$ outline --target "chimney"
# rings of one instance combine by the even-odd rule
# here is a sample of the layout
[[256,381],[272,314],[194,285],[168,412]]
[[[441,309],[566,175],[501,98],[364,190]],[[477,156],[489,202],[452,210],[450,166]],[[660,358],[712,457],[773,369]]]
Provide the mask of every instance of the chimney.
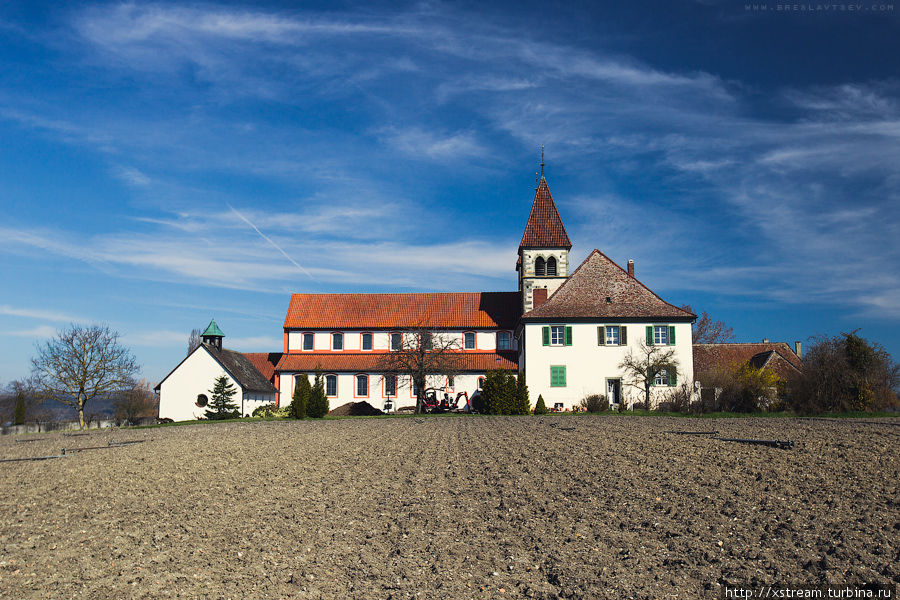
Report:
[[634,260],[628,260],[627,265],[627,271],[629,276],[633,278],[635,276],[634,265]]
[[801,342],[799,341],[795,341],[794,346],[795,354],[796,354],[798,358],[802,358],[802,349]]
[[537,308],[547,301],[548,294],[548,290],[545,288],[536,288],[533,292],[533,308]]
[[764,343],[769,343],[769,339],[767,338],[763,338],[762,341]]

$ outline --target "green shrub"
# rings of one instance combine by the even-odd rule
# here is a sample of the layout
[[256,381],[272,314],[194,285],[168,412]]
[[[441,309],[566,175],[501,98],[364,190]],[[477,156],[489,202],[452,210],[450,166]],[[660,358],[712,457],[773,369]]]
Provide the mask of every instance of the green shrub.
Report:
[[279,408],[275,403],[270,403],[256,408],[252,413],[252,417],[269,418],[284,418],[290,416],[290,407]]
[[547,409],[542,395],[539,395],[534,411],[534,415],[544,415],[548,414],[548,409]]
[[520,387],[512,373],[505,370],[498,369],[490,371],[486,375],[482,392],[484,403],[484,412],[488,414],[506,415],[519,414],[528,414],[530,410],[527,397],[527,388],[523,381]]
[[586,412],[595,413],[605,412],[609,407],[609,403],[605,395],[599,394],[591,394],[582,399],[580,403],[582,408],[584,408]]
[[292,397],[292,401],[289,406],[289,417],[297,419],[305,419],[307,416],[307,412],[312,390],[308,377],[304,375],[299,377]]
[[321,371],[318,367],[315,374],[314,382],[311,391],[306,413],[310,418],[322,418],[329,412],[329,401],[325,392],[324,382]]

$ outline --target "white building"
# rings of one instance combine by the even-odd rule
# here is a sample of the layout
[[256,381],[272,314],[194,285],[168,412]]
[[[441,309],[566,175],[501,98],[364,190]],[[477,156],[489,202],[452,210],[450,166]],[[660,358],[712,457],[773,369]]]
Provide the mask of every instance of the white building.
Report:
[[450,380],[433,378],[427,384],[454,398],[461,391],[473,396],[488,370],[499,368],[526,373],[532,404],[542,394],[548,407],[573,408],[588,394],[607,394],[611,402],[641,402],[643,391],[629,388],[627,375],[618,367],[627,353],[639,350],[642,342],[673,350],[678,369],[654,380],[654,400],[659,401],[675,386],[692,379],[691,324],[696,316],[661,299],[635,278],[632,260],[625,271],[596,249],[570,276],[569,252],[572,246],[545,179],[542,175],[518,251],[518,291],[504,292],[390,294],[293,294],[283,326],[283,351],[269,354],[232,354],[203,344],[207,354],[187,357],[158,387],[161,392],[161,415],[174,419],[195,418],[201,410],[194,404],[217,368],[242,384],[226,364],[250,365],[256,372],[252,377],[244,370],[245,394],[245,402],[263,402],[255,398],[275,398],[282,407],[290,402],[298,377],[310,377],[317,369],[322,373],[331,408],[362,400],[380,409],[415,405],[415,393],[409,381],[382,373],[383,355],[395,351],[408,332],[422,327],[443,338],[454,340],[461,364],[457,375]]
[[224,375],[238,391],[233,400],[245,417],[258,407],[276,401],[277,389],[261,371],[268,354],[246,354],[222,348],[222,340],[224,335],[213,319],[201,336],[201,343],[154,388],[160,395],[159,417],[180,421],[201,419],[205,417],[211,390],[217,378]]

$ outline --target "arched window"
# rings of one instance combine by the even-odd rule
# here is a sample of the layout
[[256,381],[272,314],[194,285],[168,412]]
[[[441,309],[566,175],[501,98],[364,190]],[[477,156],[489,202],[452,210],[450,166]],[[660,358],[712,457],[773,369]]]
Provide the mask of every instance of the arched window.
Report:
[[369,397],[369,380],[368,375],[364,374],[360,374],[356,376],[356,397]]
[[332,397],[337,396],[337,376],[333,374],[329,374],[325,376],[325,386],[326,396]]
[[546,271],[548,276],[557,276],[557,262],[555,258],[551,256],[547,261],[546,266]]
[[485,381],[485,377],[478,377],[477,382],[477,389],[479,390],[483,390],[483,386]]
[[539,256],[535,262],[535,276],[546,276],[546,271],[545,262],[543,258]]

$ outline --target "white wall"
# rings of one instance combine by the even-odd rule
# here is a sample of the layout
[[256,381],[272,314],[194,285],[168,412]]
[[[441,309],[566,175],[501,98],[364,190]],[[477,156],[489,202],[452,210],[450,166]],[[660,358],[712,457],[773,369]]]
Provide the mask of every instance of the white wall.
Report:
[[224,374],[239,393],[234,396],[236,404],[240,405],[241,389],[237,381],[231,377],[219,363],[201,346],[190,355],[160,386],[160,418],[168,418],[177,421],[203,419],[207,408],[195,406],[198,394],[204,394],[209,398],[216,379]]
[[[542,328],[551,323],[529,323],[525,325],[526,377],[532,403],[536,402],[538,395],[542,395],[548,408],[561,401],[566,409],[579,405],[581,399],[590,394],[607,394],[606,381],[612,378],[621,378],[623,396],[627,403],[643,402],[643,390],[629,387],[625,376],[618,366],[629,351],[636,351],[640,344],[645,338],[646,325],[675,325],[676,345],[663,347],[675,349],[678,365],[677,384],[693,380],[693,360],[690,324],[659,321],[652,323],[618,323],[614,322],[566,323],[561,321],[553,325],[568,325],[572,327],[572,346],[543,346]],[[628,346],[598,346],[597,329],[599,325],[618,325],[627,327]],[[551,369],[553,365],[566,366],[566,387],[551,387]],[[658,402],[672,391],[673,387],[652,387],[653,402]]]
[[[362,332],[373,333],[373,352],[388,351],[390,342],[390,332],[384,331],[356,330],[337,330],[333,331],[314,331],[314,347],[313,352],[331,352],[331,334],[339,331],[343,333],[343,351],[350,352],[361,352],[361,336]],[[489,351],[496,350],[498,329],[462,329],[453,331],[436,331],[434,335],[456,342],[461,350],[463,346],[463,331],[471,331],[476,333],[476,350],[483,351]],[[302,335],[304,331],[296,330],[288,332],[288,352],[302,352]],[[510,333],[512,350],[516,349],[516,342],[513,330],[504,330]]]
[[[369,379],[369,395],[361,397],[356,395],[356,373],[332,373],[338,376],[337,389],[337,396],[329,397],[329,409],[333,409],[345,404],[353,402],[367,402],[374,407],[383,411],[387,398],[384,394],[383,375],[376,373],[368,373]],[[468,373],[454,377],[454,388],[446,391],[453,400],[459,392],[467,392],[470,398],[477,389],[478,377],[484,377],[484,373]],[[415,397],[408,379],[399,376],[397,396],[390,396],[395,409],[402,407],[415,405]],[[280,406],[284,407],[290,404],[295,384],[295,373],[286,373],[281,373]],[[443,379],[435,378],[429,378],[428,384],[431,388],[445,385]],[[313,383],[313,374],[308,374],[310,383]],[[440,399],[444,392],[438,391],[437,395]],[[460,399],[460,407],[464,406],[464,401]],[[330,373],[325,370],[322,377]]]

